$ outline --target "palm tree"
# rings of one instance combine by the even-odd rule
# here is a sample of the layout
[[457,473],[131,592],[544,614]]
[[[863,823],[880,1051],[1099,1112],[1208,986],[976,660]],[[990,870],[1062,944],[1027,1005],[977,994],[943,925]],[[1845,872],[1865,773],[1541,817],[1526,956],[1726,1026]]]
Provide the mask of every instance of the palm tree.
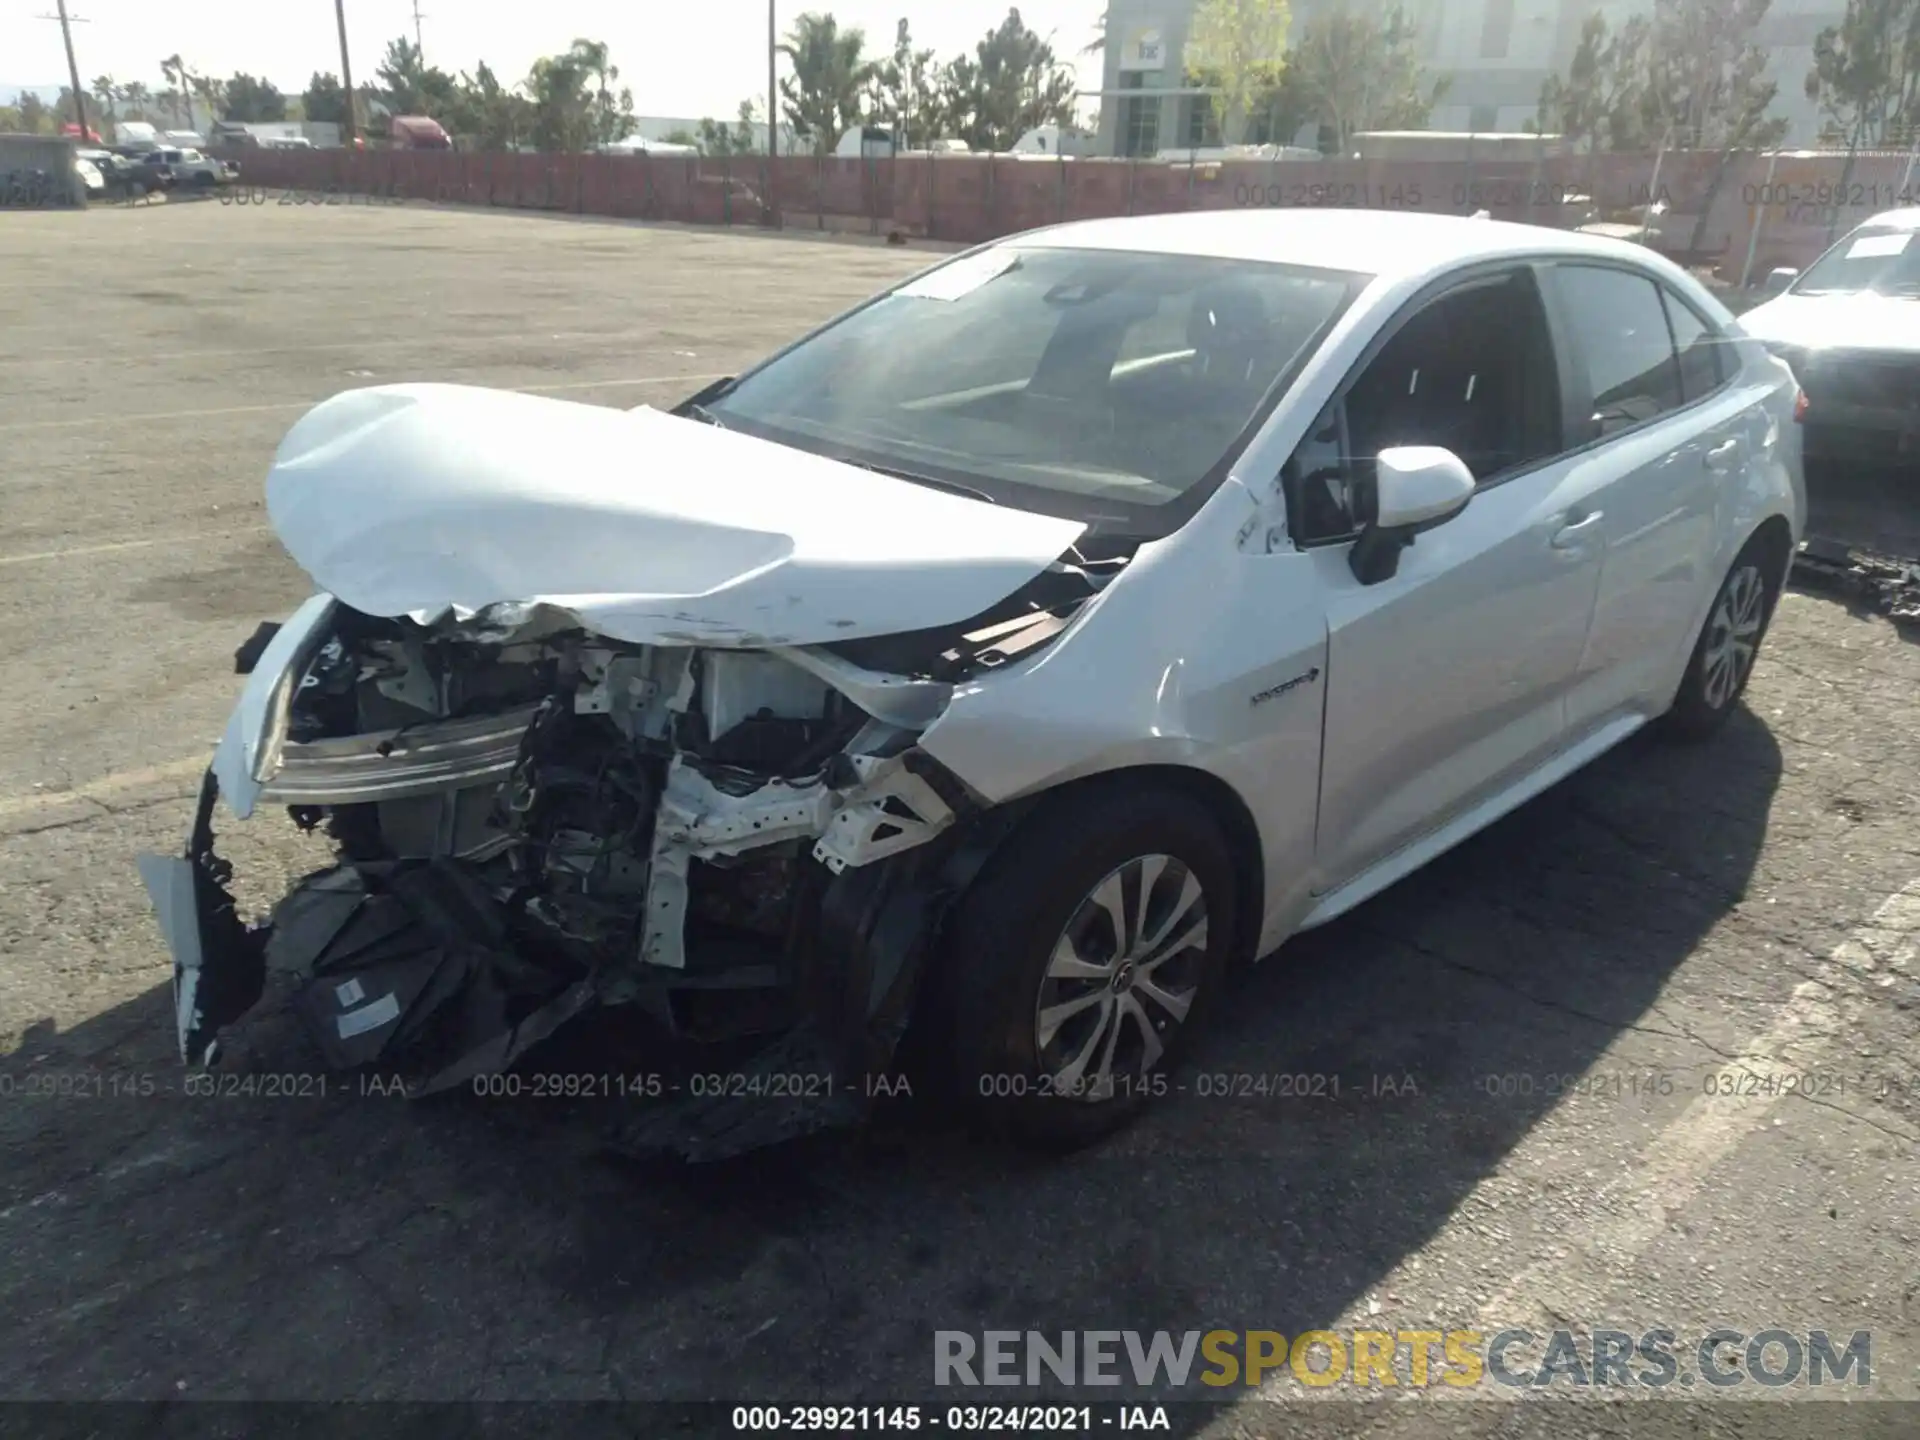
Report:
[[833,15],[808,12],[797,17],[791,31],[777,49],[789,59],[794,74],[780,83],[788,117],[796,129],[812,138],[816,154],[829,154],[842,131],[861,121],[863,98],[879,68],[877,63],[863,59],[865,32],[856,26],[841,31]]
[[98,102],[104,119],[110,123],[117,118],[115,104],[119,91],[115,81],[109,75],[101,75],[92,80],[90,87],[92,95]]
[[122,90],[121,98],[128,108],[130,118],[145,119],[146,112],[145,108],[152,98],[148,89],[142,82],[132,81],[125,84]]
[[1105,13],[1096,24],[1093,37],[1080,53],[1088,56],[1103,53],[1106,47],[1107,37],[1107,23]]
[[612,134],[614,109],[611,87],[619,78],[619,69],[610,63],[610,49],[605,42],[575,39],[566,59],[579,71],[594,80],[594,92],[590,102],[592,117],[589,121],[590,143],[607,141],[624,137]]
[[[224,95],[224,84],[219,80],[203,76],[195,76],[190,79],[191,90],[205,103],[210,130],[214,121],[218,118]],[[189,128],[197,132],[198,128],[190,123]]]
[[167,99],[171,117],[177,121],[179,100],[184,97],[186,101],[188,124],[192,125],[191,97],[187,92],[187,72],[181,57],[177,52],[160,62],[160,67],[167,82]]

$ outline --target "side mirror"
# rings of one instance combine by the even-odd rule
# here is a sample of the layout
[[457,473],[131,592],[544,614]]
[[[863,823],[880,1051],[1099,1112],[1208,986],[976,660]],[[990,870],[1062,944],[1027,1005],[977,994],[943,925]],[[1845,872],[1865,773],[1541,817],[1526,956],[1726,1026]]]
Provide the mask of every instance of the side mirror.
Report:
[[1375,584],[1396,574],[1400,555],[1418,533],[1446,523],[1464,510],[1475,494],[1476,482],[1468,466],[1454,453],[1442,447],[1412,446],[1385,449],[1377,456],[1373,514],[1348,555],[1353,574],[1364,584]]
[[1784,292],[1799,277],[1800,271],[1795,267],[1780,267],[1772,270],[1763,285],[1764,293],[1774,297]]

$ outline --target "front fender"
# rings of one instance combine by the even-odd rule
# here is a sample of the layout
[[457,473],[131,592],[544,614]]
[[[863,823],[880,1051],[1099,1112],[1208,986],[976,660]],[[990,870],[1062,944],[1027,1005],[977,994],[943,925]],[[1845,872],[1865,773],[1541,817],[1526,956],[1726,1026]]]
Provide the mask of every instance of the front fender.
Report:
[[221,793],[236,817],[249,818],[264,782],[274,774],[286,730],[292,698],[314,654],[330,636],[337,602],[330,594],[317,593],[302,604],[277,631],[254,665],[217,747],[211,766]]

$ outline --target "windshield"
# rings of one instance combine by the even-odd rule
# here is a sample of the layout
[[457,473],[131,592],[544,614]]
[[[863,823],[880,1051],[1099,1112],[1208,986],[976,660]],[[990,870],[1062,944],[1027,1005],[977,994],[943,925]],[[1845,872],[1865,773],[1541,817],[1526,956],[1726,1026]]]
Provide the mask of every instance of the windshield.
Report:
[[1854,231],[1806,271],[1790,289],[1796,295],[1839,294],[1869,292],[1910,297],[1920,296],[1920,248],[1915,231],[1884,225],[1866,225]]
[[1115,530],[1162,534],[1185,499],[1197,506],[1364,283],[1364,277],[1331,270],[1193,256],[998,246],[943,265],[857,311],[708,399],[704,411],[714,422],[803,449],[972,490],[995,500]]

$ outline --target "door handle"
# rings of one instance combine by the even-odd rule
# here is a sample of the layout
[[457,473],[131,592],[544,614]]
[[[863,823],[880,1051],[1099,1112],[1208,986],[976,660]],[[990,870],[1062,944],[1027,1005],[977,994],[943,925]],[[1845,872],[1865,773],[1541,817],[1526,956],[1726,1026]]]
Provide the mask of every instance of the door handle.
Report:
[[1742,447],[1739,438],[1728,440],[1708,451],[1705,457],[1705,463],[1710,470],[1723,471],[1730,469],[1737,459]]
[[1551,544],[1554,549],[1570,549],[1578,547],[1604,518],[1603,512],[1595,511],[1561,528],[1552,536]]

